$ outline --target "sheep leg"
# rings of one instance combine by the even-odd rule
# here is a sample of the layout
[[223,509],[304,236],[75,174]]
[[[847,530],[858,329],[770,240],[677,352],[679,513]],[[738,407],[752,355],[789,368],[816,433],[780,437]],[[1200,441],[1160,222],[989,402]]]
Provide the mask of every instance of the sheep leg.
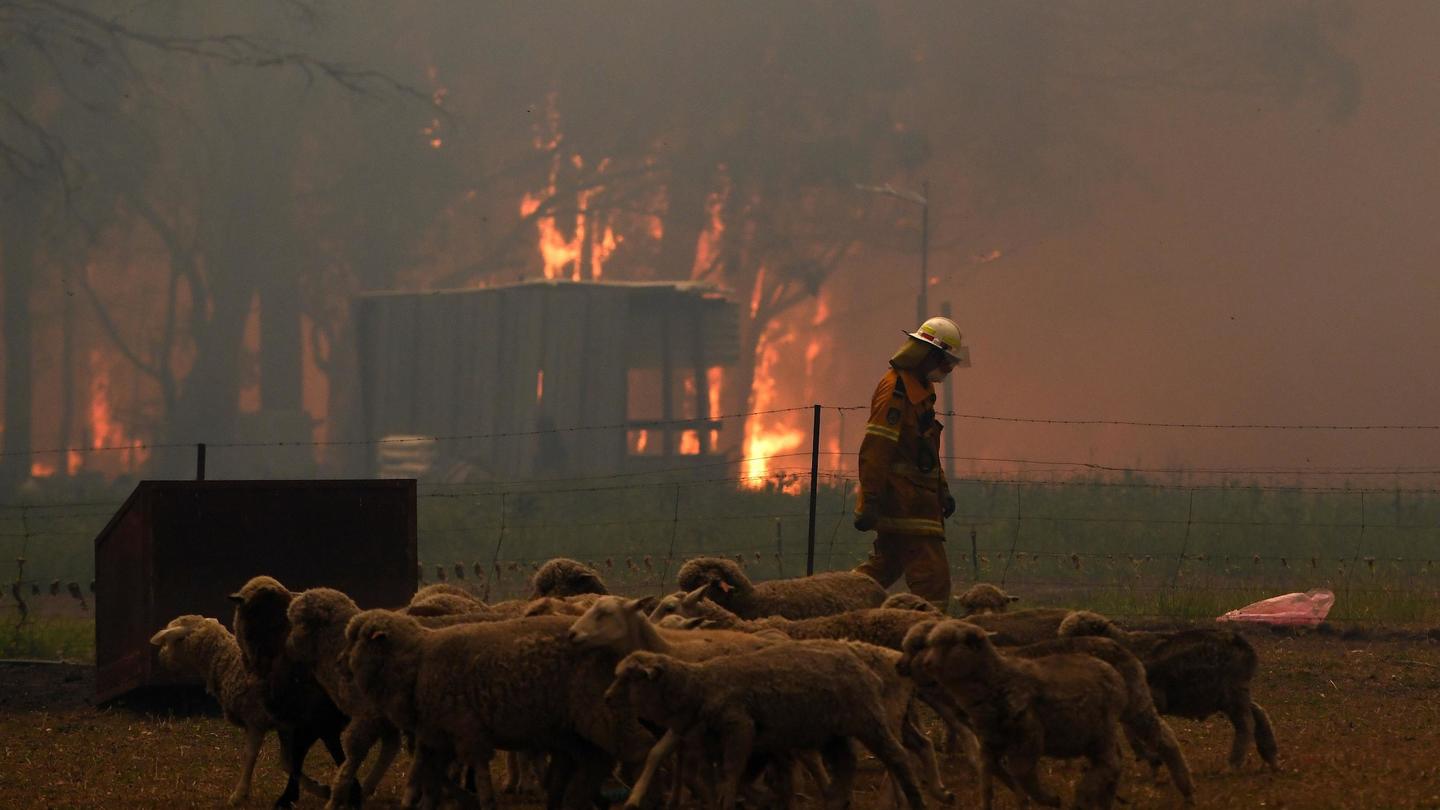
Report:
[[664,734],[647,755],[643,770],[633,786],[625,804],[625,808],[639,808],[642,804],[661,764],[676,748],[683,735],[672,727]]
[[[382,722],[375,718],[357,718],[347,725],[342,735],[342,744],[345,753],[331,784],[330,798],[326,805],[327,810],[344,806],[358,806],[364,795],[369,795],[357,779],[357,772],[375,741],[380,737]],[[381,756],[371,774],[377,784],[389,763],[382,750]],[[373,784],[368,792],[373,792]]]
[[829,810],[833,808],[843,809],[850,805],[856,773],[857,760],[852,742],[849,738],[836,738],[825,746],[824,753],[831,778],[824,793],[823,806]]
[[1132,719],[1123,726],[1132,746],[1138,753],[1142,746],[1147,752],[1146,760],[1150,763],[1153,772],[1158,771],[1158,762],[1163,761],[1170,774],[1171,781],[1182,796],[1187,804],[1194,804],[1194,784],[1187,760],[1170,726],[1153,711]]
[[740,782],[752,751],[755,732],[754,722],[748,717],[732,718],[718,729],[722,744],[722,770],[718,800],[719,810],[734,810]]
[[546,810],[560,810],[563,803],[565,791],[577,767],[575,759],[568,754],[557,751],[552,754],[544,775],[544,789],[546,796]]
[[934,746],[927,735],[916,726],[913,710],[908,712],[901,726],[902,743],[918,764],[920,778],[927,793],[940,802],[948,803],[954,800],[954,794],[946,788],[941,775]]
[[800,754],[797,758],[798,762],[806,771],[815,785],[818,795],[823,797],[828,789],[829,778],[826,773],[824,762],[819,751],[809,750]]
[[1249,701],[1228,707],[1224,712],[1234,728],[1234,735],[1228,761],[1231,768],[1237,770],[1242,768],[1249,749],[1254,743],[1254,723]]
[[1089,764],[1078,783],[1075,792],[1075,808],[1096,808],[1096,810],[1108,810],[1113,806],[1116,796],[1120,773],[1120,765],[1118,749],[1115,744],[1099,746],[1098,752],[1089,757]]
[[506,772],[505,778],[501,785],[501,793],[512,794],[520,792],[522,777],[520,766],[519,751],[509,751],[505,753],[504,760]]
[[595,807],[601,785],[613,767],[613,760],[597,748],[579,753],[577,760],[577,766],[567,785],[563,799],[563,806],[568,810],[588,810]]
[[995,775],[1023,801],[1026,797],[1043,806],[1050,807],[1058,807],[1062,805],[1060,797],[1048,789],[1040,782],[1038,769],[1039,751],[1033,749],[1039,747],[1026,745],[1032,750],[1006,750],[1003,756],[996,756],[993,765]]
[[892,779],[896,781],[903,792],[912,810],[920,810],[926,806],[914,773],[910,766],[907,753],[901,744],[883,723],[876,723],[859,740],[873,755],[885,765]]
[[1254,726],[1255,741],[1258,752],[1261,757],[1272,770],[1279,771],[1278,758],[1278,747],[1273,728],[1267,712],[1258,704],[1251,702],[1250,709]]
[[244,759],[240,776],[236,786],[229,798],[228,802],[232,807],[243,803],[248,797],[251,786],[254,770],[267,730],[262,727],[246,727],[246,745]]

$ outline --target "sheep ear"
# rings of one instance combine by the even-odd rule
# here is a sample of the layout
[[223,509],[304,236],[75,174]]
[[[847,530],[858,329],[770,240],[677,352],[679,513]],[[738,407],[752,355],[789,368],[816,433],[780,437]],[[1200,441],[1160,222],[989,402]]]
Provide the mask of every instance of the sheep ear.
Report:
[[695,629],[701,626],[705,620],[704,617],[693,617],[683,620],[680,624],[681,629]]
[[169,626],[153,635],[150,640],[151,644],[158,647],[163,646],[173,640],[177,640],[184,637],[190,633],[191,628],[184,626]]
[[685,594],[681,599],[682,605],[689,607],[693,607],[699,604],[703,600],[708,589],[711,583],[707,583]]
[[663,672],[663,667],[657,663],[644,664],[640,668],[641,672],[647,680],[656,680]]
[[1014,595],[1007,595],[1006,599],[1010,602],[1015,602],[1020,601],[1021,597]]
[[644,600],[640,599],[634,599],[632,600],[628,600],[624,605],[627,610],[639,614],[643,614],[647,612]]
[[727,582],[722,580],[717,580],[714,584],[720,588],[722,592],[727,593],[727,594],[734,590],[734,586]]
[[236,593],[229,594],[227,598],[232,602],[238,604],[244,602],[242,595],[238,592],[234,592]]
[[655,608],[659,601],[657,597],[650,595],[635,600],[635,610],[642,614],[648,614]]
[[382,629],[376,629],[369,632],[368,639],[371,641],[380,641],[388,638],[388,632]]

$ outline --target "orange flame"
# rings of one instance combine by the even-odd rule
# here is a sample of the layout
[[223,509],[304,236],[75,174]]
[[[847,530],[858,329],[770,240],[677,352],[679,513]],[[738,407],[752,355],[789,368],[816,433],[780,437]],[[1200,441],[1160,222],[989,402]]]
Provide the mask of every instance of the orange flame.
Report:
[[[792,453],[805,441],[805,431],[786,423],[788,414],[756,414],[746,419],[742,485],[754,489],[763,488],[774,466],[775,457]],[[777,323],[772,326],[761,339],[758,347],[753,390],[753,411],[765,411],[775,407],[777,392],[775,367],[781,356],[781,347],[795,339],[793,327]]]
[[89,421],[91,432],[91,446],[95,449],[106,447],[123,447],[128,448],[117,453],[118,467],[123,471],[131,471],[147,459],[150,452],[141,446],[142,442],[139,438],[129,436],[124,426],[115,419],[112,409],[110,370],[99,349],[92,349],[89,354],[91,370],[90,387]]

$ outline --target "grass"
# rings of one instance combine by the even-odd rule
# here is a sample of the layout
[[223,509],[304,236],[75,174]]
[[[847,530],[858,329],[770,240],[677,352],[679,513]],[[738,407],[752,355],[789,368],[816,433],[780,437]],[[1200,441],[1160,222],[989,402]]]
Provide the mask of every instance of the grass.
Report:
[[22,623],[13,611],[0,611],[0,659],[38,659],[93,663],[95,655],[95,624],[93,619],[62,616],[47,616],[33,617]]
[[[1087,607],[1118,616],[1207,618],[1275,594],[1325,587],[1338,594],[1331,618],[1338,622],[1440,626],[1440,493],[1406,491],[1310,490],[1245,483],[1188,488],[1140,477],[1071,480],[1048,484],[963,480],[951,482],[959,508],[947,527],[955,582],[994,581],[1025,597],[1025,604]],[[422,484],[418,506],[419,556],[425,581],[435,581],[437,565],[453,580],[457,562],[465,572],[465,582],[495,599],[522,594],[532,569],[549,557],[569,556],[592,562],[617,589],[634,594],[666,592],[682,559],[704,553],[740,557],[757,580],[805,573],[808,526],[808,480],[791,475],[772,478],[760,489],[742,489],[715,470],[709,479],[676,480],[657,475],[538,483]],[[32,587],[46,594],[52,582],[87,584],[94,577],[92,540],[127,493],[129,485],[88,483],[85,490],[54,489],[33,497],[24,508],[0,507],[0,561],[26,559],[6,580],[21,577],[22,591],[38,618],[31,628],[0,620],[0,648],[8,655],[85,657],[93,645],[83,624],[52,619],[48,603],[67,615],[74,612],[68,596],[31,598]],[[850,527],[855,484],[826,478],[818,490],[815,570],[846,570],[865,558],[871,539]],[[8,586],[0,595],[0,609],[15,610]]]

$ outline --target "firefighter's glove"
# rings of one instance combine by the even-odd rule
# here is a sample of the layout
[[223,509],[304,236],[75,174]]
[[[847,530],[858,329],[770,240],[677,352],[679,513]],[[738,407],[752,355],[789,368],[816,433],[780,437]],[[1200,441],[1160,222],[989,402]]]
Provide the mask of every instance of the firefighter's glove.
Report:
[[947,492],[942,496],[943,505],[942,509],[944,518],[948,519],[955,513],[957,506],[955,498]]
[[853,524],[856,529],[863,532],[867,532],[875,529],[878,523],[878,516],[874,511],[868,510],[857,513]]

